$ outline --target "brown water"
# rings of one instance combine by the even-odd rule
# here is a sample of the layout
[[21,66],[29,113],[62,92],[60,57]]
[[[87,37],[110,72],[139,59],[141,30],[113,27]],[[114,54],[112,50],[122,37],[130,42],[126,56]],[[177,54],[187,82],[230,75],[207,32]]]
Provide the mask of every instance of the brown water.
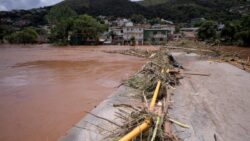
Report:
[[86,111],[90,111],[104,99],[112,93],[120,83],[122,79],[126,79],[130,75],[139,69],[145,61],[144,59],[116,54],[108,54],[101,51],[108,50],[125,48],[127,47],[77,47],[53,48],[46,45],[33,45],[26,46],[2,45],[0,48],[0,141],[55,141],[84,116]]

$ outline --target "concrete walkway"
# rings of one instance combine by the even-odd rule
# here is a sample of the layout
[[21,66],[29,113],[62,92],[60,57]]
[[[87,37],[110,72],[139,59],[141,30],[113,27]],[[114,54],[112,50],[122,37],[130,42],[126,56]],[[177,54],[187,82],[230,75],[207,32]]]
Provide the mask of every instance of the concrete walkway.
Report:
[[250,141],[250,73],[246,72],[226,63],[218,63],[205,60],[194,54],[178,53],[174,53],[176,60],[186,68],[190,72],[194,72],[210,74],[212,75],[208,77],[204,76],[188,76],[181,80],[181,85],[177,87],[177,88],[172,99],[174,103],[170,112],[169,116],[192,127],[189,129],[184,129],[176,125],[173,125],[174,133],[184,141]]
[[[108,136],[113,134],[112,132],[119,130],[120,128],[113,124],[107,121],[94,116],[90,114],[88,114],[88,115],[84,117],[66,133],[66,135],[60,138],[59,141],[109,141],[114,139],[111,138]],[[141,99],[137,96],[141,93],[140,92],[134,89],[124,86],[119,87],[114,93],[105,100],[94,109],[90,112],[93,114],[98,116],[109,120],[120,125],[122,125],[121,119],[116,117],[116,112],[119,112],[118,109],[113,106],[115,104],[126,104],[135,106],[142,106],[142,104]],[[132,112],[131,111],[127,111],[129,109],[122,109],[124,110],[128,112]]]

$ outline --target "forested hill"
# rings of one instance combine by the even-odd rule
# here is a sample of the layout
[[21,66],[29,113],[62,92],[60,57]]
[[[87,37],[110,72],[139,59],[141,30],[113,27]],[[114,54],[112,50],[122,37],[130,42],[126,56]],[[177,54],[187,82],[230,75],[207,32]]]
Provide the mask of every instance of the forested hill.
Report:
[[129,17],[134,14],[141,14],[146,16],[150,16],[151,12],[147,10],[147,8],[137,3],[129,1],[130,0],[67,0],[57,4],[60,5],[67,5],[69,6],[77,12],[78,14],[87,13],[91,15],[97,16],[100,15],[112,16],[119,17]]
[[240,17],[245,11],[250,12],[246,10],[238,10],[239,8],[242,9],[242,7],[249,5],[250,2],[247,0],[146,0],[138,2],[132,2],[128,0],[66,0],[58,5],[62,5],[64,4],[68,5],[80,14],[87,13],[95,16],[100,15],[114,16],[125,17],[129,17],[133,14],[141,14],[148,18],[158,17],[167,19],[172,20],[176,22],[186,22],[193,18],[198,18],[203,17],[209,19],[221,20],[222,21],[227,20],[231,20]]
[[151,6],[165,3],[169,1],[170,0],[145,0],[141,1],[138,1],[138,3],[144,6]]
[[[229,21],[234,19],[238,19],[245,14],[249,14],[250,4],[249,0],[147,0],[139,2],[132,2],[128,0],[66,0],[54,6],[60,6],[65,5],[69,6],[79,14],[84,14],[86,13],[93,16],[103,15],[107,16],[122,17],[130,17],[134,14],[140,14],[144,16],[149,19],[158,17],[174,21],[175,23],[182,22],[190,22],[191,19],[196,18],[204,18],[219,21]],[[0,12],[1,24],[8,24],[27,25],[24,23],[29,23],[28,25],[47,24],[46,23],[44,16],[50,8],[41,8],[39,9],[25,10],[6,12]]]
[[246,0],[142,0],[144,1],[139,1],[138,3],[144,6],[152,6],[160,4],[168,3],[176,5],[177,4],[181,4],[179,5],[186,3],[194,3],[205,6],[209,5],[210,6],[217,6],[215,7],[219,6],[230,7],[235,6],[241,4],[243,4],[248,1]]
[[[203,17],[209,19],[217,20],[220,21],[231,20],[239,18],[244,14],[249,14],[249,8],[247,7],[250,3],[249,1],[243,0],[164,0],[167,1],[161,0],[161,4],[157,4],[151,3],[151,5],[148,5],[147,8],[154,12],[155,15],[168,19],[171,19],[178,22],[183,22],[188,21],[191,19],[199,17]],[[235,9],[239,9],[240,7],[248,10],[232,10]],[[145,0],[148,1],[152,1],[150,0]]]

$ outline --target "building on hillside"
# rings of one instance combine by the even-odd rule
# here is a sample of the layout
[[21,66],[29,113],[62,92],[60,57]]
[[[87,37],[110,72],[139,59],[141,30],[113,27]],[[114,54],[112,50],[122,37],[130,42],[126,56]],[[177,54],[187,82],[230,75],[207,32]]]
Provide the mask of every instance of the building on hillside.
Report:
[[123,28],[121,27],[111,27],[109,30],[110,35],[112,40],[112,44],[117,45],[117,44],[120,45],[124,44],[123,33],[124,35]]
[[195,40],[196,39],[199,28],[182,28],[180,29],[180,33],[181,33],[183,38],[188,39]]
[[143,34],[145,26],[137,25],[139,26],[131,26],[123,27],[123,34],[124,44],[130,44],[131,39],[132,39],[134,36],[135,40],[136,45],[143,45],[143,38],[144,40]]
[[113,22],[114,25],[120,27],[127,26],[128,25],[133,26],[133,22],[128,19],[123,18],[119,18],[114,21]]
[[166,43],[168,41],[168,37],[171,33],[171,30],[169,29],[144,29],[144,44],[149,44],[158,45]]
[[171,24],[163,24],[165,25],[160,24],[156,24],[154,25],[150,28],[155,29],[163,29],[171,31],[170,32],[170,34],[174,34],[175,29],[175,25]]

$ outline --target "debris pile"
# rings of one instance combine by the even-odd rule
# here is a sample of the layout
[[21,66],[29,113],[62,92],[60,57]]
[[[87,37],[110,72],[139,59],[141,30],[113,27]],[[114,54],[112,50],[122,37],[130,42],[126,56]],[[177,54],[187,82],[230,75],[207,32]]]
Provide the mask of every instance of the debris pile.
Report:
[[[124,82],[124,84],[130,87],[141,91],[141,95],[139,95],[146,105],[142,107],[133,107],[129,105],[123,106],[125,105],[120,106],[114,105],[118,108],[119,112],[116,113],[117,118],[122,119],[124,125],[113,134],[111,136],[117,140],[123,141],[122,137],[133,130],[139,128],[143,125],[149,126],[148,129],[142,132],[137,136],[133,137],[133,141],[155,141],[153,140],[162,141],[174,141],[179,140],[172,133],[170,129],[170,121],[172,122],[176,120],[171,121],[167,115],[169,106],[171,105],[171,95],[173,91],[175,86],[179,84],[179,79],[183,78],[179,75],[179,71],[174,71],[174,70],[182,68],[174,59],[173,56],[171,56],[166,48],[161,48],[156,51],[145,51],[137,49],[117,51],[111,53],[119,53],[129,55],[144,57],[150,58],[150,60],[143,66],[141,70]],[[155,97],[155,104],[151,105],[154,98],[151,97]],[[154,95],[157,93],[157,96]],[[130,112],[127,111],[130,109]]]
[[153,52],[157,52],[156,51],[152,51],[139,49],[135,48],[130,48],[132,49],[123,50],[119,50],[105,51],[103,52],[110,53],[118,53],[120,54],[133,56],[145,58],[149,58],[152,54]]
[[216,45],[218,46],[212,46],[203,42],[194,41],[186,40],[182,40],[180,41],[170,42],[166,47],[170,49],[173,49],[178,50],[178,49],[186,51],[188,53],[196,53],[200,55],[205,56],[210,58],[210,61],[222,62],[226,62],[231,64],[237,67],[246,71],[250,72],[250,57],[248,52],[246,48],[238,47],[222,46]]
[[[157,84],[158,80],[161,80],[163,86],[164,86],[168,85],[173,87],[178,84],[178,79],[175,74],[170,72],[171,69],[172,71],[175,67],[173,66],[181,67],[173,58],[169,53],[167,49],[161,48],[160,50],[154,53],[151,53],[151,57],[149,61],[143,66],[141,70],[134,75],[129,78],[125,83],[125,85],[126,85],[133,88],[141,90],[147,97],[148,98],[152,98],[152,95],[155,88]],[[162,90],[166,88],[162,87],[161,86],[160,97],[162,97],[165,95],[162,93],[166,93]]]

